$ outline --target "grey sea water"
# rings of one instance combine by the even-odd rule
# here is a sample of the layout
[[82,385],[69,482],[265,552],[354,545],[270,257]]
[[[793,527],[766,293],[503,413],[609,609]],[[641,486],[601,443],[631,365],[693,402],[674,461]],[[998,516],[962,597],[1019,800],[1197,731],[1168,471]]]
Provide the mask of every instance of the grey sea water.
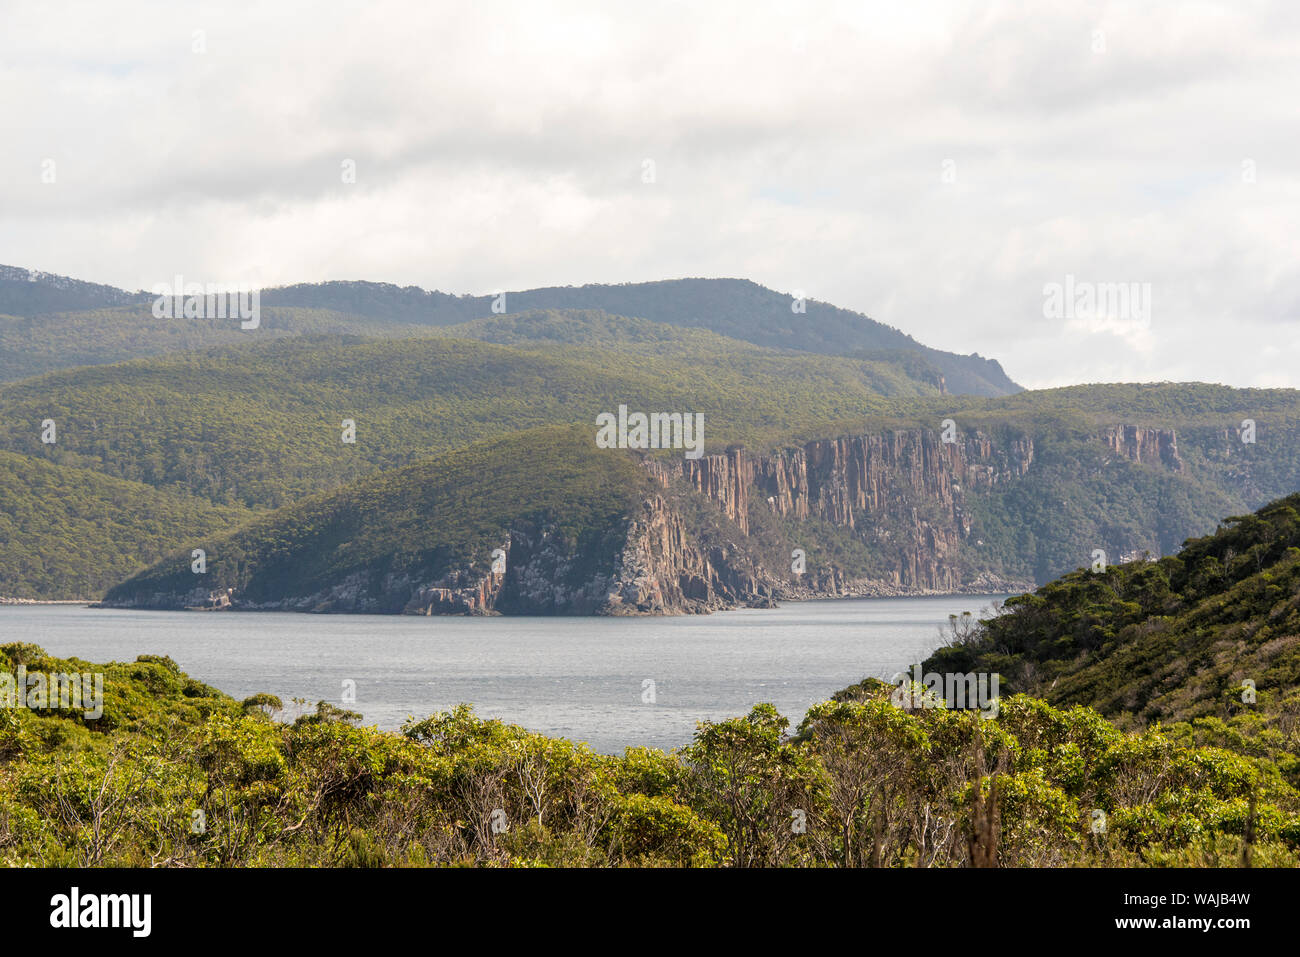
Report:
[[67,606],[0,606],[0,643],[30,641],[61,657],[75,656],[91,661],[128,661],[143,653],[170,655],[187,673],[240,699],[260,690],[277,694],[291,710],[291,697],[340,703],[345,681],[355,682],[356,703],[346,705],[383,729],[397,729],[409,714],[420,718],[466,701],[479,713],[587,743],[600,752],[617,753],[634,744],[670,749],[690,743],[697,722],[743,715],[758,701],[771,702],[796,725],[808,707],[868,675],[888,679],[936,649],[949,613],[980,612],[1005,595],[825,600],[788,603],[777,609],[751,609],[673,618],[458,618],[236,613],[139,612]]

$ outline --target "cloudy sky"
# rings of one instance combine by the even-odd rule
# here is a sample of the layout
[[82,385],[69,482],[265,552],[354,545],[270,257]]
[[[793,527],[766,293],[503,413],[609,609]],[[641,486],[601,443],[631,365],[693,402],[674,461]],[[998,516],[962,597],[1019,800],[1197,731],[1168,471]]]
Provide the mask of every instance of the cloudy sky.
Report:
[[[693,276],[742,277],[867,313],[941,349],[997,357],[1014,379],[1030,387],[1093,381],[1196,379],[1242,385],[1300,385],[1300,3],[991,3],[643,2],[71,3],[7,1],[0,5],[0,262],[141,289],[172,278],[263,284],[359,278],[462,292]],[[1055,310],[1046,291],[1068,279],[1075,296],[1100,284],[1137,283],[1129,306],[1074,300]]]

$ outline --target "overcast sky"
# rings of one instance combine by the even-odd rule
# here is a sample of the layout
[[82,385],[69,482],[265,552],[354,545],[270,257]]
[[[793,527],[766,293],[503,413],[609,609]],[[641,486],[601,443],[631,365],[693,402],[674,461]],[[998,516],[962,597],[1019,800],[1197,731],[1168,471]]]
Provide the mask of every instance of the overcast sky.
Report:
[[[997,357],[1015,380],[1030,387],[1097,381],[1205,380],[1240,385],[1300,385],[1300,3],[863,3],[647,2],[65,3],[0,2],[0,262],[146,290],[169,278],[264,285],[331,279],[390,281],[457,293],[696,276],[741,277],[863,312],[941,349]],[[1148,283],[1128,310],[1045,309],[1045,288],[1072,276],[1076,294],[1090,283]]]

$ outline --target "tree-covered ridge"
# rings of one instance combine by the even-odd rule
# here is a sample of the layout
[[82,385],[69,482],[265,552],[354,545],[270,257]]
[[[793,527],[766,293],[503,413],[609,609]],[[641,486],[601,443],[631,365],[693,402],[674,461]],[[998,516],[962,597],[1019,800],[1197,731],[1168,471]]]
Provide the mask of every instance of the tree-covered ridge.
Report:
[[0,315],[29,316],[75,311],[109,308],[143,302],[143,294],[130,292],[107,285],[87,282],[53,274],[30,270],[20,267],[0,265]]
[[[289,340],[73,370],[0,387],[0,447],[159,486],[177,485],[215,501],[274,507],[311,492],[332,488],[374,469],[399,465],[505,431],[557,423],[589,423],[621,402],[649,409],[703,411],[711,450],[738,441],[757,451],[790,441],[908,426],[936,429],[950,417],[964,430],[1017,431],[1064,445],[1094,442],[1099,429],[1122,423],[1176,426],[1188,477],[1224,490],[1240,488],[1235,509],[1250,508],[1288,491],[1298,468],[1300,394],[1292,390],[1235,390],[1206,385],[1094,386],[986,400],[937,395],[933,385],[895,378],[877,362],[774,353],[754,347],[732,350],[726,341],[688,331],[675,340],[662,328],[613,317],[543,315],[528,321],[550,332],[574,322],[587,329],[602,328],[624,347],[584,351],[563,338],[544,349],[536,341],[511,347],[443,338],[385,342],[332,338]],[[336,435],[345,416],[356,419],[360,441],[342,457]],[[60,420],[60,444],[41,445],[40,424],[46,417]],[[1235,429],[1246,416],[1258,422],[1258,443],[1237,442]],[[519,326],[520,319],[483,323],[484,336]],[[652,343],[666,339],[685,347],[659,354]],[[912,398],[881,398],[910,390]]]
[[995,720],[944,708],[901,710],[879,686],[812,707],[794,735],[772,706],[759,704],[746,716],[699,726],[691,745],[673,753],[632,747],[619,757],[474,714],[468,705],[407,723],[400,734],[356,726],[358,715],[325,701],[310,710],[265,692],[238,702],[188,677],[167,657],[104,665],[53,658],[34,645],[0,645],[0,671],[104,673],[103,717],[45,706],[0,709],[0,857],[11,866],[800,866],[1212,866],[1300,864],[1300,794],[1267,759],[1221,747],[1196,746],[1160,730],[1122,734],[1086,707],[1061,710],[1024,696],[1004,697]]
[[238,506],[215,505],[204,499],[123,480],[87,470],[57,466],[43,460],[0,451],[0,596],[30,599],[98,599],[109,586],[166,556],[182,541],[230,532],[256,514]]
[[[888,368],[868,361],[779,354],[751,347],[739,355],[718,344],[706,354],[645,355],[558,349],[526,349],[441,337],[387,342],[325,337],[293,339],[70,370],[0,387],[0,447],[161,487],[176,486],[218,502],[277,507],[308,493],[334,488],[373,470],[401,465],[496,434],[560,423],[594,426],[596,416],[625,404],[634,409],[704,413],[707,441],[713,449],[734,441],[756,444],[819,421],[841,419],[878,401],[884,390],[936,391],[934,387],[894,377]],[[40,423],[50,417],[59,424],[59,443],[42,445]],[[340,443],[343,418],[357,422],[357,443],[348,447]]]
[[1020,392],[1013,396],[993,398],[952,395],[936,401],[913,403],[897,412],[928,410],[928,414],[961,412],[978,416],[982,411],[1004,417],[1012,413],[1037,414],[1049,413],[1095,415],[1136,419],[1154,427],[1178,425],[1220,423],[1226,418],[1234,428],[1241,420],[1232,421],[1234,416],[1263,416],[1295,410],[1297,390],[1289,388],[1240,388],[1201,382],[1159,382],[1155,383],[1096,383]]
[[[618,408],[703,412],[709,452],[738,441],[757,453],[790,445],[792,439],[882,433],[905,426],[937,433],[948,419],[961,435],[985,435],[1004,446],[1028,438],[1035,446],[1032,467],[1016,481],[967,495],[964,508],[972,529],[960,544],[961,562],[1008,580],[1048,580],[1078,565],[1097,547],[1116,559],[1127,553],[1169,553],[1185,538],[1208,531],[1221,515],[1244,511],[1291,490],[1300,468],[1300,395],[1292,390],[1234,390],[1209,385],[1099,386],[986,399],[940,396],[932,385],[890,379],[892,367],[866,360],[779,353],[691,330],[594,313],[539,313],[473,322],[465,331],[519,342],[510,346],[443,336],[394,342],[335,337],[303,338],[69,370],[0,387],[0,447],[40,461],[255,511],[284,505],[496,435],[563,422],[593,430],[596,414]],[[77,557],[63,546],[68,537],[35,535],[0,543],[0,568],[28,570],[0,581],[0,594],[70,598],[85,593],[72,580],[115,582],[148,562],[129,567],[118,552],[94,550]],[[1157,461],[1133,462],[1101,441],[1102,431],[1131,420],[1176,427],[1181,470]],[[881,560],[827,527],[800,544],[811,556],[835,557],[843,574],[871,576]],[[54,525],[69,525],[62,494],[41,483],[14,486],[12,512],[47,515]],[[180,522],[170,533],[161,517],[153,526],[153,555],[182,547],[195,532],[229,525]],[[1257,421],[1257,443],[1243,444],[1234,428],[1246,416]],[[575,328],[597,336],[603,348],[588,349],[569,342]],[[57,422],[58,442],[41,442],[44,420]],[[908,388],[932,393],[901,400],[880,394]],[[356,422],[356,444],[342,442],[345,418]],[[1123,416],[1130,402],[1151,419]],[[121,554],[136,556],[141,550],[125,539]],[[797,530],[788,528],[772,540],[781,546]]]
[[[586,310],[640,318],[685,329],[703,330],[759,346],[826,355],[852,355],[868,349],[918,356],[941,371],[950,392],[1002,396],[1019,390],[995,361],[943,352],[925,346],[901,332],[862,315],[811,299],[796,303],[792,297],[741,279],[687,279],[633,284],[546,288],[481,296],[463,296],[375,282],[326,282],[261,290],[260,301],[268,309],[266,323],[276,336],[325,332],[402,337],[415,330],[455,325],[498,315],[501,311]],[[60,368],[231,343],[240,330],[223,320],[160,321],[151,317],[152,296],[0,266],[0,381]],[[86,351],[87,340],[102,346],[102,355]]]
[[[508,312],[565,309],[595,310],[708,331],[763,346],[831,355],[848,355],[864,350],[900,350],[922,353],[944,372],[950,392],[995,395],[1019,391],[996,362],[975,355],[960,356],[927,347],[900,331],[855,312],[809,298],[796,304],[792,295],[771,290],[747,280],[691,278],[653,282],[547,288],[505,293],[504,306]],[[371,283],[331,283],[287,287],[266,292],[268,302],[327,308],[367,315],[405,315],[408,321],[451,325],[491,315],[496,296],[460,297]]]
[[[508,544],[511,532],[526,528],[545,529],[554,546],[570,558],[565,573],[575,581],[589,577],[594,567],[616,555],[630,512],[649,490],[649,477],[627,453],[597,454],[586,431],[552,426],[488,440],[419,464],[390,470],[356,482],[340,492],[312,497],[284,508],[233,533],[199,540],[108,591],[106,602],[151,601],[154,594],[221,593],[233,589],[245,603],[261,604],[321,594],[347,580],[370,583],[409,579],[426,584],[463,569],[489,570],[494,550]],[[192,548],[204,549],[206,569],[199,575],[193,571]],[[401,612],[400,604],[371,610]]]
[[336,334],[400,337],[420,334],[420,330],[365,317],[291,307],[263,307],[257,330],[241,330],[238,320],[212,318],[156,319],[150,302],[85,311],[30,315],[6,315],[0,308],[0,382],[15,381],[63,369],[105,364],[165,354],[270,341],[286,337]]
[[1248,742],[1240,746],[1273,756],[1293,781],[1300,781],[1300,531],[1300,493],[1272,503],[1253,514],[1227,519],[1215,534],[1189,541],[1178,554],[1157,560],[1108,565],[1104,571],[1078,570],[1029,594],[1007,601],[1006,613],[986,621],[926,662],[927,670],[999,672],[1007,689],[1039,695],[1057,706],[1084,703],[1123,723],[1188,722],[1187,733],[1203,740]]
[[[570,358],[579,358],[599,367],[612,356],[631,356],[656,363],[666,373],[670,370],[694,375],[713,376],[720,370],[741,375],[752,383],[768,383],[771,389],[807,387],[820,380],[828,384],[863,379],[875,395],[897,398],[933,395],[940,392],[941,374],[921,353],[898,352],[848,357],[810,355],[797,350],[763,347],[708,331],[615,315],[596,310],[538,310],[471,321],[437,330],[438,335],[489,342],[527,350],[555,350]],[[867,408],[881,404],[868,399]]]
[[[971,526],[956,555],[964,565],[1012,581],[1046,581],[1078,565],[1097,547],[1115,560],[1126,554],[1169,553],[1185,538],[1209,531],[1220,516],[1245,511],[1292,491],[1300,466],[1300,394],[1292,390],[1239,390],[1204,384],[1086,386],[992,398],[940,395],[932,363],[919,352],[865,352],[855,359],[770,349],[706,331],[593,311],[541,311],[488,317],[399,341],[298,336],[63,371],[0,386],[0,448],[63,468],[77,469],[253,512],[274,508],[497,435],[565,422],[592,429],[596,415],[626,404],[632,409],[703,413],[709,452],[737,442],[758,453],[813,439],[913,428],[938,432],[949,419],[961,434],[990,436],[997,443],[1033,441],[1033,464],[1016,481],[966,496],[962,509]],[[145,547],[128,536],[116,550],[83,552],[80,568],[63,532],[0,542],[0,595],[71,597],[85,593],[74,581],[109,583],[146,565],[128,560],[180,548],[193,533],[229,525],[179,522],[171,532],[160,516]],[[1103,431],[1122,425],[1175,429],[1181,469],[1150,458],[1136,463],[1101,440]],[[811,535],[808,556],[838,556],[841,573],[868,577],[882,570],[882,557],[828,528]],[[45,515],[56,528],[78,521],[48,482],[13,488],[10,514]],[[1255,423],[1255,443],[1243,443],[1237,431],[1245,418]],[[42,443],[43,421],[57,423],[58,442]],[[356,422],[356,444],[343,443],[344,419]],[[789,553],[785,541],[797,528],[772,539]],[[405,324],[403,335],[429,329]],[[233,322],[224,334],[244,336]],[[917,501],[918,517],[933,503]]]

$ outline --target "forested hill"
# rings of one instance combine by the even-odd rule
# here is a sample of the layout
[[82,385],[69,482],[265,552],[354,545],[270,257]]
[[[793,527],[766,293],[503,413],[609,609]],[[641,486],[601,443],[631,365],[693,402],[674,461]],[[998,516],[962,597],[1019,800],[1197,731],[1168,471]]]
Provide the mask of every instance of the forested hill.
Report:
[[107,285],[81,281],[69,277],[29,270],[24,268],[0,265],[0,315],[25,316],[64,312],[111,308],[142,303],[151,298],[140,292],[129,292]]
[[[57,598],[92,595],[199,538],[228,534],[241,519],[496,436],[565,422],[592,431],[596,415],[619,407],[703,413],[706,458],[687,476],[730,521],[744,523],[775,553],[805,550],[820,593],[837,593],[841,586],[946,590],[985,579],[1042,583],[1086,562],[1090,552],[1166,554],[1221,520],[1293,491],[1300,464],[1300,393],[1184,384],[1091,386],[994,398],[950,396],[888,362],[767,349],[707,332],[590,311],[554,311],[483,319],[404,340],[305,336],[68,370],[0,386],[0,449],[14,454],[1,462],[13,536],[0,536],[0,596]],[[134,509],[132,523],[118,523],[116,500],[147,501],[149,488],[221,508],[191,509],[192,521],[176,521],[173,505]],[[89,526],[111,531],[112,544],[80,551],[74,544]],[[1257,424],[1256,442],[1244,444],[1235,428],[1247,416]],[[43,441],[45,420],[57,422],[57,443]],[[953,422],[955,445],[938,440],[945,421]],[[344,420],[355,423],[355,443],[343,442]],[[579,331],[588,345],[569,342]]]
[[[500,307],[511,313],[530,310],[588,309],[706,330],[759,345],[833,355],[890,350],[922,353],[944,373],[948,391],[955,394],[1004,395],[1019,391],[997,362],[977,355],[961,356],[926,347],[901,331],[855,312],[809,298],[802,303],[805,312],[794,312],[792,297],[747,280],[693,278],[641,283],[544,288],[506,293]],[[396,319],[419,324],[450,325],[492,315],[495,296],[453,296],[414,288],[362,282],[330,282],[266,290],[263,301],[268,304],[305,307]]]
[[[630,284],[546,288],[479,296],[460,296],[391,284],[359,281],[301,284],[262,290],[261,306],[268,310],[268,321],[256,330],[242,331],[226,321],[154,319],[151,311],[152,295],[0,265],[0,378],[11,379],[66,367],[232,343],[239,335],[252,339],[320,332],[396,336],[515,313],[544,310],[590,310],[709,332],[752,345],[824,355],[855,356],[915,367],[919,359],[923,378],[942,381],[948,393],[996,396],[1020,391],[995,361],[975,355],[962,356],[927,347],[899,330],[852,311],[809,298],[796,304],[792,296],[740,279],[686,279]],[[587,344],[576,329],[575,345]],[[88,341],[96,342],[98,351],[85,348]]]
[[630,515],[651,491],[650,478],[627,453],[597,454],[585,429],[551,427],[497,437],[420,464],[378,473],[334,494],[305,499],[229,535],[202,540],[205,567],[196,575],[188,547],[108,592],[107,603],[156,607],[181,607],[234,600],[238,607],[300,610],[474,614],[497,609],[526,613],[587,613],[608,603]]
[[[337,487],[374,469],[403,465],[493,435],[557,423],[594,425],[596,414],[630,408],[687,411],[706,415],[705,441],[712,450],[734,440],[753,446],[770,437],[850,416],[879,403],[883,392],[937,393],[934,387],[898,376],[888,364],[845,358],[778,353],[701,332],[660,327],[692,338],[691,348],[665,356],[570,348],[535,350],[443,337],[397,341],[331,337],[303,337],[63,371],[0,386],[0,448],[164,487],[179,487],[221,503],[277,507],[305,494]],[[43,444],[39,424],[48,417],[58,422],[58,443]],[[356,423],[356,444],[340,444],[344,418]]]
[[1292,494],[1250,514],[1226,519],[1214,534],[1188,541],[1179,553],[1159,560],[1110,565],[1103,571],[1079,570],[1006,603],[1006,613],[987,621],[924,663],[926,672],[999,672],[1004,692],[1027,692],[1059,705],[1084,704],[1123,722],[1149,723],[1197,719],[1227,721],[1248,727],[1262,715],[1278,733],[1295,737],[1300,713],[1300,494]]

